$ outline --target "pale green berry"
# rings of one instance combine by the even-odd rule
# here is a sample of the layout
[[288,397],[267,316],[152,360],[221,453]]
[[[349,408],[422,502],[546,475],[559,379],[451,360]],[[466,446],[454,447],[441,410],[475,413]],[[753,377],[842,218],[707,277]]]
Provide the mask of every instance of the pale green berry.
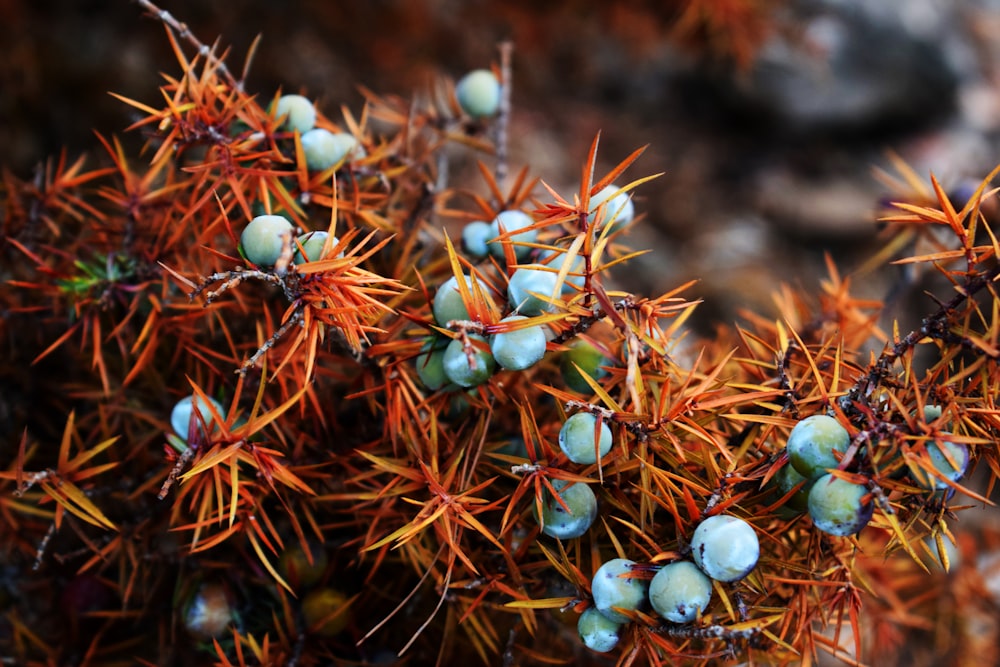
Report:
[[252,219],[244,229],[241,235],[241,245],[243,253],[247,260],[258,266],[265,267],[273,266],[281,255],[284,245],[284,238],[287,234],[290,243],[292,232],[292,225],[285,217],[277,215],[261,215]]
[[[544,357],[546,346],[546,339],[544,329],[540,326],[531,326],[506,332],[498,333],[491,336],[490,345],[493,356],[501,367],[508,370],[524,370],[534,365]],[[523,316],[516,315],[503,318],[500,323],[529,319]]]
[[[458,278],[453,276],[440,286],[436,293],[433,301],[432,310],[435,320],[440,326],[446,326],[449,321],[456,320],[470,320],[470,315],[458,287]],[[473,283],[477,284],[484,295],[488,294],[487,285],[475,277],[470,277],[463,274],[462,278],[469,291],[470,296],[474,295]]]
[[874,506],[870,499],[865,502],[865,497],[871,495],[866,487],[826,474],[815,481],[809,495],[808,510],[815,526],[821,531],[838,536],[846,536],[858,533],[873,518]]
[[512,308],[521,314],[530,316],[539,315],[544,312],[556,310],[557,306],[549,301],[555,290],[557,279],[557,273],[535,268],[538,264],[516,269],[508,282],[508,300]]
[[787,449],[790,462],[801,475],[814,480],[825,474],[827,469],[835,468],[840,464],[833,451],[843,454],[847,450],[850,440],[849,432],[834,418],[826,415],[819,414],[808,417],[798,422],[792,430],[787,441]]
[[612,608],[616,607],[625,610],[634,611],[646,608],[648,601],[648,580],[628,576],[636,562],[627,559],[617,558],[603,563],[592,579],[591,590],[595,606],[606,618],[618,623],[628,623],[630,618]]
[[597,221],[598,231],[610,222],[613,230],[619,229],[627,225],[634,219],[635,211],[633,202],[629,194],[624,192],[614,195],[619,188],[613,185],[607,185],[590,198],[590,212],[596,211],[600,204],[604,204],[601,217]]
[[604,367],[613,365],[612,360],[604,356],[604,354],[585,339],[579,339],[570,344],[569,349],[561,354],[559,364],[562,377],[567,386],[574,391],[588,395],[593,394],[593,390],[583,377],[582,373],[596,380],[600,380],[609,373]]
[[484,259],[489,253],[489,247],[487,242],[496,236],[490,223],[483,221],[473,221],[468,223],[463,227],[462,234],[462,245],[468,254],[477,259]]
[[558,442],[561,449],[573,463],[589,465],[597,462],[598,458],[602,458],[610,452],[613,442],[612,432],[606,420],[602,420],[599,431],[599,440],[595,438],[595,431],[598,417],[588,412],[579,412],[566,419],[559,433]]
[[[576,255],[573,260],[563,283],[562,290],[563,294],[574,292],[574,286],[579,289],[583,289],[585,283],[585,279],[583,275],[573,275],[576,274],[582,274],[585,269],[585,263],[582,256]],[[558,252],[554,250],[542,250],[539,254],[540,263],[544,264],[557,271],[561,270],[568,258],[567,254]]]
[[421,351],[416,358],[415,362],[418,376],[422,383],[430,390],[435,391],[447,385],[450,381],[445,373],[443,362],[445,350],[450,342],[448,338],[431,338],[421,347]]
[[[597,516],[598,505],[596,496],[589,485],[581,483],[570,484],[564,480],[553,480],[552,484],[570,511],[566,511],[547,489],[543,495],[542,509],[539,521],[545,534],[560,539],[571,539],[581,536],[590,528]],[[533,510],[537,518],[537,507]]]
[[354,136],[346,133],[334,133],[322,128],[315,128],[302,135],[301,142],[307,165],[310,170],[317,171],[323,171],[340,163],[345,160],[353,160],[365,156],[365,151]]
[[312,102],[305,96],[294,94],[280,96],[274,109],[274,116],[279,119],[285,117],[281,127],[291,132],[296,131],[302,134],[314,128],[317,114]]
[[618,644],[621,624],[608,619],[595,608],[591,607],[582,613],[578,621],[577,628],[579,635],[585,646],[596,652],[603,653],[610,652]]
[[195,428],[204,433],[203,427],[210,427],[214,420],[211,405],[220,416],[225,416],[224,408],[214,398],[206,397],[207,401],[192,394],[179,400],[173,408],[171,414],[171,426],[176,434],[187,443],[194,405],[196,400],[198,406],[197,413],[194,417]]
[[[495,371],[495,361],[488,349],[482,349],[474,344],[470,362],[460,338],[452,339],[446,348],[442,359],[442,363],[445,374],[451,381],[460,386],[466,388],[480,385],[488,381]],[[470,340],[485,343],[487,339],[477,334],[468,334]]]
[[[957,443],[944,440],[936,442],[928,442],[926,446],[927,453],[935,469],[947,479],[956,482],[964,476],[970,463],[970,452],[968,446],[963,443]],[[911,474],[917,483],[927,489],[940,490],[952,488],[948,484],[937,477],[929,474],[915,463],[911,463]]]
[[500,83],[492,71],[485,69],[477,69],[468,73],[460,79],[456,85],[456,96],[460,106],[465,113],[474,118],[482,118],[492,116],[498,111],[500,100]]
[[940,417],[943,411],[941,405],[925,405],[923,411],[925,422],[930,422],[935,420]]
[[[296,248],[293,258],[293,263],[298,265],[308,262],[314,262],[322,259],[321,253],[325,243],[329,235],[327,231],[311,231],[299,237],[298,241],[303,247],[305,255]],[[333,237],[330,244],[331,248],[335,247],[339,242],[337,237]],[[337,257],[343,257],[342,251]]]
[[[528,228],[535,224],[534,219],[525,212],[518,210],[507,210],[498,214],[490,224],[490,238],[495,238],[504,233],[508,234],[509,241],[513,244],[535,242],[537,238],[537,230]],[[532,250],[530,246],[511,245],[517,261],[522,261],[529,256]],[[498,240],[488,244],[489,251],[498,259],[504,260],[504,244]]]
[[750,524],[736,517],[728,515],[716,515],[707,518],[699,524],[692,537],[691,548],[694,561],[703,572],[714,580],[725,582],[734,582],[744,578],[756,567],[760,553],[760,546],[756,533]]
[[649,598],[652,608],[666,620],[676,623],[688,623],[699,617],[707,608],[711,599],[713,588],[711,581],[695,564],[689,561],[677,561],[664,566],[652,579],[649,586]]

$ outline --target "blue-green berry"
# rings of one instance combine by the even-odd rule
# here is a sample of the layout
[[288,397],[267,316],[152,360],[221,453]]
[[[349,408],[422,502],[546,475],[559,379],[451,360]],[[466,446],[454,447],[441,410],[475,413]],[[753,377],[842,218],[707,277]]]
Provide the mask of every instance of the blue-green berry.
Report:
[[591,607],[582,613],[578,621],[577,628],[579,635],[585,646],[596,652],[602,653],[611,652],[619,642],[621,624],[608,619],[595,608]]
[[666,620],[676,623],[687,623],[693,621],[706,610],[711,599],[713,588],[711,581],[695,564],[689,561],[677,561],[664,566],[652,579],[649,586],[649,600],[652,608]]
[[356,159],[364,156],[365,151],[354,136],[346,133],[334,133],[322,128],[315,128],[303,134],[301,138],[301,142],[307,165],[310,170],[317,171],[323,171],[337,165],[343,161]]
[[[490,339],[490,345],[493,356],[499,365],[506,370],[524,370],[534,365],[544,357],[546,346],[546,339],[544,329],[540,326],[535,325],[514,330],[495,334]],[[529,319],[523,316],[513,315],[502,319],[501,323]]]
[[473,221],[468,223],[463,227],[462,234],[462,246],[469,255],[477,259],[484,259],[489,253],[489,248],[488,241],[496,236],[490,223],[483,221]]
[[261,215],[252,219],[244,229],[241,235],[241,247],[247,260],[258,266],[265,267],[273,266],[278,260],[283,249],[285,235],[291,243],[292,225],[285,217],[277,215]]
[[[440,286],[433,299],[432,311],[436,322],[441,326],[446,326],[449,321],[456,320],[470,320],[470,315],[458,287],[459,287],[458,278],[452,276]],[[487,294],[487,285],[475,277],[470,277],[463,274],[462,278],[469,291],[471,297],[474,293],[473,283],[477,284],[483,293]]]
[[[327,231],[310,231],[298,238],[299,243],[305,252],[305,255],[296,248],[293,258],[293,263],[297,265],[305,263],[318,261],[321,257],[322,250],[329,235]],[[331,244],[331,248],[337,245],[338,241],[338,237],[333,237]]]
[[759,540],[752,526],[745,521],[734,516],[721,514],[709,517],[702,521],[694,532],[691,543],[692,555],[696,564],[707,575],[713,579],[724,582],[734,582],[743,579],[756,567],[760,553]]
[[591,590],[595,606],[606,618],[618,623],[629,623],[629,617],[613,609],[615,607],[630,611],[645,609],[648,604],[649,580],[628,576],[636,563],[628,559],[617,558],[603,563],[592,579]]
[[[536,517],[542,525],[542,533],[560,539],[571,539],[581,536],[590,528],[597,516],[598,505],[596,496],[588,484],[576,483],[570,485],[564,480],[553,480],[552,485],[570,511],[566,511],[547,489],[543,494],[541,517]],[[537,514],[537,507],[533,510]]]
[[[573,275],[583,273],[585,269],[585,263],[582,256],[576,255],[573,259],[568,272],[563,283],[562,290],[563,294],[574,292],[574,287],[582,290],[585,283],[585,279],[583,275]],[[557,271],[561,270],[568,258],[568,254],[546,248],[539,253],[539,262]]]
[[802,485],[797,491],[790,496],[783,507],[796,512],[803,512],[807,510],[808,504],[808,495],[813,482],[800,474],[789,462],[781,468],[775,475],[774,479],[780,496],[783,496],[801,483]]
[[[452,339],[446,348],[442,360],[442,364],[446,377],[459,386],[468,388],[480,385],[488,381],[495,371],[496,363],[488,348],[484,349],[474,344],[471,356],[471,362],[465,351],[461,338]],[[487,339],[477,334],[467,334],[470,340],[485,344]]]
[[497,113],[499,108],[501,88],[498,80],[491,70],[485,69],[477,69],[468,73],[461,78],[456,85],[456,97],[460,106],[465,113],[474,118],[482,118],[492,116]]
[[[508,300],[512,308],[521,314],[532,316],[556,310],[557,306],[549,301],[552,297],[555,290],[557,279],[557,273],[537,268],[538,264],[516,269],[508,282]],[[558,300],[559,294],[554,295]]]
[[[521,210],[506,210],[498,214],[490,224],[490,238],[496,238],[505,233],[512,244],[527,243],[534,243],[537,238],[537,230],[529,228],[536,223],[531,216]],[[504,260],[504,244],[498,240],[488,244],[489,251],[499,260]],[[529,246],[511,245],[517,261],[522,261],[530,255],[532,248]]]
[[814,524],[819,530],[835,536],[846,536],[858,533],[872,519],[874,506],[870,499],[864,500],[871,495],[865,486],[852,483],[827,473],[815,481],[809,495],[808,510]]
[[595,211],[603,203],[602,216],[597,220],[597,229],[599,230],[610,223],[613,231],[628,225],[634,218],[635,212],[634,205],[628,193],[624,192],[615,195],[619,188],[613,185],[607,185],[590,198],[590,211]]
[[814,480],[825,474],[827,470],[838,466],[839,462],[834,452],[845,453],[850,442],[849,433],[837,420],[829,416],[820,414],[808,417],[798,422],[791,431],[786,446],[790,462],[801,475]]
[[598,418],[589,412],[579,412],[569,417],[564,423],[559,433],[558,442],[561,449],[573,463],[589,465],[595,463],[610,452],[613,442],[612,432],[606,420],[602,420],[599,431],[599,440],[595,435]]
[[579,339],[570,344],[569,348],[561,354],[559,361],[560,372],[563,380],[569,388],[581,394],[592,395],[594,391],[583,377],[583,374],[597,381],[608,375],[609,371],[604,367],[613,365],[613,361],[607,357],[587,340]]
[[[966,474],[971,458],[968,446],[963,443],[957,443],[945,440],[940,440],[936,442],[928,442],[926,446],[927,454],[934,467],[944,478],[954,482],[958,481]],[[949,484],[921,468],[916,463],[911,463],[911,474],[917,483],[926,489],[941,490],[951,488]]]
[[301,135],[314,128],[317,114],[312,102],[304,96],[295,94],[282,95],[278,100],[274,109],[274,116],[279,119],[284,118],[281,128],[291,132],[298,131]]
[[415,360],[418,377],[427,389],[435,391],[447,385],[450,381],[445,373],[443,362],[445,350],[450,342],[447,338],[438,338],[434,337],[425,342]]
[[206,397],[207,401],[192,395],[180,399],[173,408],[171,414],[171,427],[178,436],[186,442],[189,434],[189,425],[191,421],[194,406],[197,399],[197,413],[194,417],[196,428],[204,434],[202,423],[206,427],[210,427],[214,419],[209,403],[214,407],[217,414],[224,416],[225,412],[220,403],[211,397]]

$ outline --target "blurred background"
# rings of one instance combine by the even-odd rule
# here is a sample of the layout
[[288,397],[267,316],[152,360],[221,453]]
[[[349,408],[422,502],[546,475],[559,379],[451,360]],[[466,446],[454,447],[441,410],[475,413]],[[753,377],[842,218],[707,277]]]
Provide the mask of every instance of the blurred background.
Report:
[[[981,180],[998,161],[1000,3],[995,0],[898,0],[890,4],[848,0],[618,0],[614,2],[504,0],[372,0],[365,2],[222,0],[171,0],[161,5],[205,41],[231,49],[230,65],[238,70],[255,35],[263,36],[248,79],[249,89],[269,98],[277,88],[310,95],[328,116],[338,116],[341,104],[358,113],[363,102],[357,86],[408,97],[442,75],[455,77],[498,60],[497,43],[514,42],[512,170],[531,163],[532,173],[568,195],[577,189],[580,165],[595,134],[601,132],[600,162],[608,168],[645,143],[650,148],[625,176],[665,175],[637,189],[635,201],[646,219],[632,230],[631,245],[656,249],[619,276],[625,287],[652,295],[695,277],[701,281],[688,296],[705,298],[695,326],[734,321],[741,306],[769,312],[772,292],[782,280],[813,292],[824,273],[823,254],[830,251],[846,273],[877,250],[879,204],[910,195],[890,189],[873,175],[873,167],[893,171],[887,151],[898,153],[926,182],[930,171],[964,204],[969,180]],[[71,157],[95,150],[93,131],[122,135],[134,114],[108,91],[156,104],[161,74],[179,71],[162,29],[136,2],[63,0],[0,2],[0,163],[25,178],[42,159],[66,147]],[[901,274],[860,277],[868,296],[885,297]]]

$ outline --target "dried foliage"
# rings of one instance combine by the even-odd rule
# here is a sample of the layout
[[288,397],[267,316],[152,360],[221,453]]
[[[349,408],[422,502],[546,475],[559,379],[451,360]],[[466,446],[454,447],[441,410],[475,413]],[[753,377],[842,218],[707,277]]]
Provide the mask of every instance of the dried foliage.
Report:
[[[468,656],[485,664],[575,664],[592,658],[575,637],[576,616],[591,604],[590,579],[603,561],[620,556],[640,562],[639,578],[688,553],[692,531],[703,518],[724,512],[746,519],[760,537],[762,558],[744,581],[716,585],[712,605],[691,625],[670,624],[651,612],[633,612],[614,654],[620,664],[808,664],[829,653],[852,664],[902,652],[909,632],[933,634],[929,650],[943,661],[968,650],[961,610],[990,607],[982,583],[937,576],[958,510],[990,503],[1000,466],[998,242],[980,205],[994,196],[989,175],[967,201],[953,203],[933,178],[929,186],[905,174],[921,192],[885,214],[886,243],[869,270],[887,270],[887,262],[921,267],[947,280],[917,328],[903,332],[885,319],[881,301],[859,298],[833,262],[816,296],[779,288],[771,314],[745,313],[741,324],[699,340],[684,327],[697,303],[690,283],[653,298],[614,290],[610,277],[633,256],[627,230],[598,224],[609,205],[590,201],[608,184],[630,193],[655,177],[624,178],[641,163],[639,149],[605,174],[596,173],[598,138],[583,162],[579,192],[556,192],[523,169],[508,179],[505,147],[510,103],[485,122],[462,115],[450,79],[413,101],[367,92],[363,110],[318,117],[317,126],[351,134],[365,151],[322,171],[308,169],[300,133],[287,131],[269,109],[277,97],[248,92],[217,48],[203,45],[175,18],[142,1],[162,22],[177,55],[179,75],[165,76],[159,101],[122,100],[143,115],[130,129],[146,140],[142,154],[128,155],[119,139],[100,136],[99,167],[61,157],[27,180],[3,174],[4,361],[26,417],[0,473],[1,653],[19,664],[368,664],[399,653],[412,664],[454,664]],[[834,475],[864,485],[877,506],[873,520],[856,538],[824,535],[775,488],[789,432],[801,417],[831,413],[852,438]],[[540,325],[550,332],[544,360],[526,371],[498,371],[478,387],[427,389],[418,372],[427,341],[457,340],[471,360],[482,337]],[[241,254],[238,236],[249,220],[260,213],[281,213],[300,230],[331,232],[320,259],[293,264],[302,242],[288,238],[275,267],[255,266]],[[599,498],[599,520],[581,537],[561,541],[541,533],[536,515],[556,479],[589,485]],[[462,224],[510,209],[529,211],[537,239],[526,244],[505,230],[496,238],[503,255],[474,260],[454,242]],[[525,247],[557,277],[541,314],[510,324],[505,293]],[[613,428],[613,451],[593,465],[572,463],[556,444],[563,420],[576,411],[588,411]],[[970,447],[976,474],[946,485],[962,493],[927,492],[915,481],[921,473],[942,479],[927,451],[945,433]],[[595,346],[609,361],[582,393],[566,382],[559,363],[578,339]],[[431,304],[440,284],[464,272],[480,280],[458,284],[469,319],[436,323]],[[480,159],[481,187],[469,192],[449,185],[449,158],[457,149]],[[213,406],[175,433],[168,416],[179,398]],[[708,3],[689,3],[681,29],[693,29]],[[494,69],[509,88],[511,51],[506,47]],[[735,17],[755,3],[730,3]]]

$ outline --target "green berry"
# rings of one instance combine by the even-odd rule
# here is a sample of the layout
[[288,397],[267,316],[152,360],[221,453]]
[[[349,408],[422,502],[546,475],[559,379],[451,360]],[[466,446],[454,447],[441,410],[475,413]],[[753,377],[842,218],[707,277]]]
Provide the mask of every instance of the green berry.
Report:
[[353,135],[342,133],[334,133],[322,128],[315,128],[303,134],[301,138],[301,142],[307,165],[310,170],[317,171],[323,171],[337,165],[343,161],[356,159],[364,156],[365,152]]
[[734,582],[743,579],[756,567],[760,553],[759,541],[753,527],[745,521],[731,515],[716,515],[707,518],[699,524],[692,537],[691,548],[694,561],[703,572],[714,580],[725,582]]
[[459,80],[456,86],[456,96],[460,106],[465,113],[474,118],[482,118],[492,116],[498,111],[500,100],[500,83],[492,71],[485,69],[477,69],[468,73]]
[[[544,329],[540,326],[531,326],[493,335],[490,340],[491,351],[498,364],[503,368],[509,370],[524,370],[534,365],[544,357],[546,346],[546,339]],[[523,316],[515,315],[502,319],[501,323],[529,319]]]
[[800,474],[791,464],[786,464],[776,473],[774,478],[780,496],[783,496],[801,483],[804,484],[794,494],[790,496],[783,507],[787,508],[796,512],[803,512],[807,510],[808,504],[808,495],[813,482]]
[[[498,214],[490,224],[490,238],[495,238],[504,233],[508,234],[508,239],[512,244],[521,243],[534,243],[537,238],[537,229],[527,229],[536,223],[530,215],[519,210],[507,210]],[[499,260],[504,260],[504,244],[498,240],[488,244],[489,251]],[[514,245],[512,247],[517,260],[522,261],[530,255],[532,248],[528,246]]]
[[613,185],[607,185],[590,199],[590,212],[595,211],[600,205],[604,204],[602,214],[597,223],[598,231],[610,222],[613,226],[612,231],[622,228],[631,222],[635,214],[634,205],[630,196],[624,192],[612,197],[619,188]]
[[598,506],[596,496],[588,484],[578,483],[570,485],[564,480],[553,480],[552,484],[570,511],[566,511],[547,489],[544,493],[541,515],[539,521],[545,534],[559,539],[571,539],[584,535],[596,518]]
[[305,625],[310,631],[324,637],[333,637],[345,629],[349,620],[348,609],[344,608],[348,605],[348,598],[338,590],[330,588],[322,588],[309,593],[302,601],[302,614]]
[[645,607],[648,603],[648,580],[621,576],[630,574],[636,563],[627,559],[617,558],[606,562],[600,567],[593,577],[591,590],[596,608],[609,620],[619,623],[628,623],[630,618],[612,608],[616,607],[624,610],[635,611]]
[[[495,361],[488,349],[482,349],[474,344],[472,355],[472,363],[470,364],[460,338],[452,339],[445,350],[442,360],[442,364],[446,377],[459,386],[468,388],[480,385],[488,381],[495,371]],[[487,339],[477,334],[468,334],[470,340],[485,343]]]
[[[446,326],[449,321],[456,320],[470,320],[470,314],[462,299],[461,293],[458,288],[458,279],[454,275],[438,288],[433,301],[432,310],[436,322],[441,326]],[[477,284],[483,293],[487,294],[487,286],[477,278],[471,278],[463,273],[462,278],[469,291],[470,295],[474,294],[473,282]]]
[[517,268],[511,277],[508,284],[508,299],[511,307],[521,314],[533,316],[548,311],[554,311],[557,307],[548,301],[555,290],[557,279],[557,274],[553,272],[536,268],[531,268],[539,265],[532,265],[528,267]]
[[[293,263],[297,265],[305,263],[318,261],[321,257],[321,253],[324,245],[329,235],[327,231],[311,231],[299,237],[298,241],[303,247],[305,255],[296,248],[293,258]],[[337,237],[333,237],[331,244],[331,248],[335,246],[338,242]]]
[[[928,442],[926,448],[928,455],[936,470],[953,482],[957,482],[966,474],[970,461],[970,452],[968,446],[963,443],[956,443],[944,440],[936,442]],[[939,490],[952,488],[947,483],[925,471],[916,464],[911,464],[911,474],[917,483],[926,489]]]
[[843,454],[847,450],[850,440],[849,433],[837,420],[829,416],[820,414],[811,416],[798,422],[792,430],[787,441],[787,448],[790,462],[801,475],[814,480],[825,474],[826,470],[837,467],[839,463],[833,452],[837,451]]
[[713,588],[711,581],[695,564],[689,561],[676,561],[665,566],[654,576],[649,585],[649,601],[654,610],[667,620],[676,623],[687,623],[693,621],[706,610],[711,599]]
[[874,507],[870,499],[866,502],[862,501],[869,493],[865,486],[852,483],[827,473],[815,481],[808,497],[808,511],[816,527],[823,532],[838,536],[846,536],[858,533],[870,520],[873,515]]
[[427,389],[436,391],[447,385],[450,381],[445,373],[443,361],[445,350],[450,342],[450,339],[433,337],[429,339],[421,348],[420,354],[416,357],[415,361],[418,377]]
[[602,420],[599,432],[599,440],[595,440],[595,430],[597,422],[597,417],[589,412],[578,412],[567,419],[560,430],[558,438],[559,446],[569,459],[575,463],[589,465],[597,462],[598,458],[603,458],[611,449],[613,442],[612,433],[606,419]]
[[285,234],[291,239],[292,225],[285,217],[277,215],[261,215],[252,219],[244,229],[241,235],[241,246],[246,259],[257,266],[266,267],[274,266],[283,251]]
[[280,96],[274,109],[274,116],[279,119],[284,118],[282,128],[290,131],[297,131],[302,134],[314,128],[316,119],[316,111],[311,101],[306,97],[294,94]]
[[296,590],[300,590],[310,588],[321,580],[328,565],[328,557],[326,551],[315,543],[310,544],[309,553],[304,550],[300,543],[296,542],[283,550],[279,559],[279,571],[283,578]]
[[488,241],[496,236],[490,223],[483,221],[473,221],[468,223],[463,227],[462,234],[462,245],[468,254],[477,259],[484,259],[489,253]]
[[[188,438],[194,403],[196,399],[195,394],[183,398],[176,403],[171,413],[171,426],[176,434],[186,442]],[[214,419],[212,411],[208,405],[209,402],[215,409],[217,414],[223,417],[225,413],[222,406],[214,399],[208,397],[208,404],[201,398],[197,398],[198,409],[197,414],[194,418],[194,428],[202,431],[202,424],[207,427],[211,425]]]
[[593,394],[593,390],[580,372],[598,381],[609,374],[604,367],[613,365],[612,360],[604,356],[602,352],[584,339],[578,339],[572,343],[566,351],[560,355],[560,370],[563,380],[570,389],[579,393],[589,395]]
[[[574,259],[563,283],[562,292],[564,294],[573,292],[575,287],[582,290],[585,283],[584,275],[573,275],[576,274],[582,274],[585,269],[584,258],[577,254]],[[544,250],[539,253],[539,261],[557,271],[561,270],[567,259],[567,255],[553,250]]]
[[621,624],[608,619],[595,608],[591,607],[582,613],[578,621],[577,628],[579,635],[585,646],[596,652],[603,653],[612,651],[618,643]]

